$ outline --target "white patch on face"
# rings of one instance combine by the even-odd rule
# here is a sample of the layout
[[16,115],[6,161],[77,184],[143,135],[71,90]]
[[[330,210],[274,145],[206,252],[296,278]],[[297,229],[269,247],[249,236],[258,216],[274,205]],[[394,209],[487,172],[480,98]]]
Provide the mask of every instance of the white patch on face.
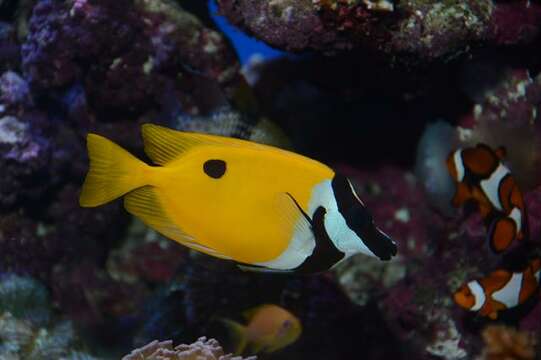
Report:
[[503,165],[501,163],[497,168],[491,175],[489,179],[483,180],[480,183],[482,189],[489,200],[494,207],[499,211],[503,211],[503,207],[500,201],[499,196],[499,187],[502,180],[506,175],[510,173],[509,169]]
[[[376,257],[374,253],[370,251],[359,236],[352,230],[348,227],[346,221],[339,211],[332,187],[332,180],[325,180],[319,184],[314,188],[309,206],[309,213],[311,217],[319,206],[322,206],[327,210],[324,218],[324,223],[328,236],[336,247],[341,251],[345,253],[345,259],[355,254],[362,253],[366,255]],[[353,189],[350,182],[350,187]]]
[[467,285],[469,289],[473,295],[475,300],[473,307],[469,310],[474,311],[479,311],[482,307],[486,301],[486,297],[483,289],[479,283],[478,281],[474,280],[475,281],[470,281]]
[[511,308],[517,306],[519,303],[519,299],[522,282],[523,277],[523,273],[513,273],[511,278],[503,288],[497,291],[492,294],[492,298],[497,301],[502,303],[508,307],[506,308]]
[[457,174],[457,178],[456,180],[460,182],[463,181],[465,174],[465,170],[462,158],[462,150],[458,150],[454,152],[453,160]]
[[518,234],[521,229],[522,223],[522,216],[521,212],[517,207],[513,208],[509,215],[510,218],[515,222],[516,226],[516,233]]

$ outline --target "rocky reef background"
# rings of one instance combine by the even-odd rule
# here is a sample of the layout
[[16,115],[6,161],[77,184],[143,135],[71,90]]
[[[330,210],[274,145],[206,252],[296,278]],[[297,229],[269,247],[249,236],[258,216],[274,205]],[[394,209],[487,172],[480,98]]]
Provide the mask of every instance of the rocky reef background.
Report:
[[[508,259],[491,255],[486,244],[486,231],[478,214],[449,208],[449,194],[439,190],[441,171],[429,163],[430,155],[445,151],[437,147],[424,153],[421,144],[454,142],[454,146],[480,141],[507,147],[510,165],[525,195],[530,227],[530,245],[523,252],[536,251],[541,241],[541,52],[541,5],[538,1],[470,0],[218,0],[216,9],[241,30],[288,53],[271,61],[239,61],[234,46],[250,46],[233,42],[216,27],[203,0],[0,0],[0,355],[8,359],[116,359],[155,340],[191,344],[203,335],[219,339],[227,352],[229,339],[215,317],[238,319],[244,310],[263,303],[277,303],[299,316],[305,328],[299,341],[277,353],[259,355],[260,359],[506,359],[533,359],[541,355],[541,306],[538,293],[526,304],[492,322],[461,309],[452,302],[452,293],[467,279],[479,277]],[[93,209],[80,209],[77,200],[87,165],[85,136],[90,131],[102,134],[143,157],[139,126],[148,121],[184,129],[225,134],[284,146],[328,163],[349,176],[381,227],[399,243],[399,257],[386,265],[358,256],[329,273],[309,277],[245,273],[229,263],[191,252],[149,230],[126,214],[119,202]],[[451,129],[442,142],[423,131],[438,119]],[[171,343],[152,343],[172,351]]]

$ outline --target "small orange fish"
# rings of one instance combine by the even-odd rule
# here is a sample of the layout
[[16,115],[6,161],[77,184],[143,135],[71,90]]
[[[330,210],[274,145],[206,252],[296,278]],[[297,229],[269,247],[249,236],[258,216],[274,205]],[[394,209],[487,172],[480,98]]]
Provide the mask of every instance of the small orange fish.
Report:
[[478,204],[480,212],[489,230],[488,239],[493,252],[499,253],[509,248],[515,239],[521,241],[527,234],[527,220],[525,206],[522,193],[510,171],[502,162],[505,155],[505,149],[501,147],[495,150],[484,144],[479,144],[473,148],[459,149],[451,153],[447,159],[447,167],[457,186],[456,192],[452,200],[453,206],[459,207],[472,200]]
[[515,307],[527,301],[538,289],[541,272],[541,259],[537,258],[530,262],[529,266],[523,272],[512,272],[503,269],[497,270],[491,273],[486,277],[479,280],[473,280],[463,285],[454,295],[454,301],[460,306],[471,311],[478,311],[480,315],[496,319],[499,311]]
[[242,325],[234,321],[226,319],[221,320],[227,327],[231,333],[235,343],[234,350],[235,354],[241,354],[248,350],[252,354],[256,354],[261,352],[270,353],[281,349],[293,343],[300,337],[302,330],[302,326],[300,320],[288,311],[276,305],[269,304],[265,304],[245,312],[245,316],[248,322],[247,325]]

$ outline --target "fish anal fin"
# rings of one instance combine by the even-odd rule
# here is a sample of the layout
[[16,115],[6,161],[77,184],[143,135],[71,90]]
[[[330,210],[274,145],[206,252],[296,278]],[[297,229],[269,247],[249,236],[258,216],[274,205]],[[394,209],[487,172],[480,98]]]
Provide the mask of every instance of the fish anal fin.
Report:
[[244,264],[237,264],[238,268],[243,271],[255,272],[266,273],[289,273],[293,272],[291,270],[287,270],[273,269],[265,267],[259,266],[252,266]]
[[133,215],[141,219],[144,223],[157,231],[166,237],[176,241],[181,244],[191,248],[219,258],[229,259],[228,257],[220,254],[213,249],[197,243],[196,239],[192,236],[183,231],[180,227],[173,222],[166,213],[161,203],[155,187],[149,186],[144,186],[129,193],[124,199],[124,205],[127,211]]

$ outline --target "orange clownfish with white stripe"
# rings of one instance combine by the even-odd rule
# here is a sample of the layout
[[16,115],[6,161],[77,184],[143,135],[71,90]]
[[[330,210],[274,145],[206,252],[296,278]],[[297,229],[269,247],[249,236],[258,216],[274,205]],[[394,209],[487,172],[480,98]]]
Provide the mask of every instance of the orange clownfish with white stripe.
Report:
[[541,259],[535,257],[524,271],[520,272],[513,272],[501,269],[491,273],[486,277],[479,280],[473,280],[463,285],[454,295],[454,301],[460,306],[471,311],[476,311],[483,316],[487,316],[492,319],[496,319],[499,311],[510,309],[526,302],[538,290],[541,273]]
[[511,246],[515,240],[522,240],[527,234],[527,217],[522,193],[509,169],[502,162],[506,150],[502,147],[495,150],[484,144],[479,144],[475,147],[459,149],[451,153],[447,159],[447,166],[450,173],[456,183],[457,189],[452,201],[452,206],[459,207],[472,199],[478,204],[479,210],[489,230],[488,238],[492,250],[497,253],[503,252]]
[[244,269],[262,271],[315,273],[327,270],[350,256],[360,253],[386,260],[397,254],[397,246],[389,237],[376,227],[369,212],[357,195],[348,179],[336,173],[324,164],[300,155],[270,146],[232,138],[177,131],[146,123],[142,128],[145,152],[156,165],[148,165],[107,139],[90,133],[87,140],[91,168],[84,182],[79,204],[84,207],[96,207],[123,196],[126,210],[163,235],[190,248],[216,257],[235,261]]

